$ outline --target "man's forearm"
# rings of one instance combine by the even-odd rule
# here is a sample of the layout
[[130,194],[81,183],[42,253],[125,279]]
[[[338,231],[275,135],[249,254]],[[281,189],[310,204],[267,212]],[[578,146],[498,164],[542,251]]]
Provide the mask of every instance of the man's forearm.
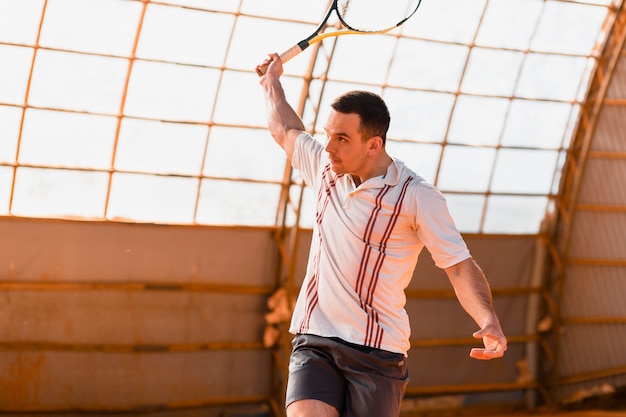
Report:
[[472,335],[476,338],[482,339],[484,347],[476,347],[471,349],[470,356],[480,360],[487,360],[502,357],[507,349],[507,341],[500,324],[493,305],[491,291],[485,275],[473,259],[469,258],[454,266],[445,270],[453,286],[458,299],[465,311],[473,318],[480,328]]
[[478,325],[482,327],[497,319],[493,304],[491,291],[488,283],[482,271],[472,259],[468,259],[449,271],[446,271],[452,284],[459,302],[466,312],[475,320]]
[[284,148],[287,133],[291,130],[305,131],[303,122],[286,100],[285,94],[282,85],[277,77],[266,75],[262,80],[261,84],[265,92],[267,116],[268,120],[268,128],[271,134],[279,145]]

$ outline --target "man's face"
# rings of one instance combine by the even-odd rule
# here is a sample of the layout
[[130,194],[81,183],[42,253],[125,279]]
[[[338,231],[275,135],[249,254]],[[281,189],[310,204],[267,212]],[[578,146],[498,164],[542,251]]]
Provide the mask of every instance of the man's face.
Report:
[[325,149],[328,153],[332,169],[336,174],[351,174],[359,176],[362,171],[367,168],[368,145],[368,141],[364,142],[361,134],[359,130],[360,126],[360,116],[355,113],[342,113],[331,109],[325,128],[327,138]]

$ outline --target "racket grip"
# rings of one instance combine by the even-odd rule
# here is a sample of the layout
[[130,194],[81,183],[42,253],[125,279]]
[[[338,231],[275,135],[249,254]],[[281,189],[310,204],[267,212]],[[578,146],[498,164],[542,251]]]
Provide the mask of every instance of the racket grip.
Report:
[[285,51],[280,55],[281,61],[284,63],[293,58],[299,54],[304,50],[299,44],[297,44]]
[[[280,54],[280,60],[284,63],[293,58],[299,54],[304,50],[298,43],[287,50]],[[266,72],[269,65],[269,61],[267,64],[263,64],[256,67],[256,71],[259,76],[263,76]]]

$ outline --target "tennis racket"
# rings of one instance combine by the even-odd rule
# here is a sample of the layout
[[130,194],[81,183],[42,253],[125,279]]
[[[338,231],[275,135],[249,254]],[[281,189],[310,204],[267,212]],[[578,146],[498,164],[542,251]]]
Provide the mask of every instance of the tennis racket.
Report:
[[[312,34],[279,55],[283,63],[295,57],[309,46],[328,37],[350,34],[378,34],[387,32],[401,25],[416,12],[422,0],[333,0],[324,18]],[[334,11],[336,13],[343,28],[338,30],[324,32],[327,23]],[[269,63],[265,63],[256,67],[256,71],[259,76],[265,75]]]

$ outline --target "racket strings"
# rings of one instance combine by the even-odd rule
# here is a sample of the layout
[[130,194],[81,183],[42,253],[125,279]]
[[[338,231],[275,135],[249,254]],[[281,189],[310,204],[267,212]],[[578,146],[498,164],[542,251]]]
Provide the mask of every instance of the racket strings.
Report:
[[344,25],[350,29],[362,32],[377,32],[393,28],[401,24],[415,12],[420,4],[421,0],[393,0],[389,1],[373,0],[339,0],[337,4],[337,12]]

